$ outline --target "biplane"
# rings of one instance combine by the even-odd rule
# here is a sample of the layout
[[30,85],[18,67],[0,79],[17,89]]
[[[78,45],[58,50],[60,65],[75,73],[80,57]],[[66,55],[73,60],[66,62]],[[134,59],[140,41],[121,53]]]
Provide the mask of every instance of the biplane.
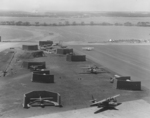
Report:
[[27,105],[28,108],[32,107],[39,106],[43,108],[46,106],[51,106],[52,105],[58,107],[62,107],[60,104],[51,100],[53,98],[51,97],[43,97],[39,96],[39,98],[30,98],[30,101]]
[[95,74],[102,73],[106,73],[106,70],[104,68],[100,68],[100,67],[93,65],[95,66],[82,67],[80,67],[86,69],[86,72],[84,73],[81,74]]
[[93,96],[92,95],[92,100],[89,100],[93,103],[89,106],[94,107],[92,106],[97,106],[98,108],[102,108],[94,113],[96,113],[111,109],[117,110],[118,109],[114,108],[122,103],[118,103],[116,98],[120,96],[120,94],[113,96],[102,100],[100,101],[96,101],[96,98],[95,100]]
[[42,70],[40,69],[45,69],[44,65],[34,65],[30,66],[30,69],[33,71]]
[[42,50],[54,49],[54,46],[53,46],[49,44],[48,45],[44,45],[39,48]]

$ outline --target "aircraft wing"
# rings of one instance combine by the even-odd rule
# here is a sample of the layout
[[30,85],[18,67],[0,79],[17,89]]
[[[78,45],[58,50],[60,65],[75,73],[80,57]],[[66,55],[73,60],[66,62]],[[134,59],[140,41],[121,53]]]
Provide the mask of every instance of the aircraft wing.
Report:
[[108,100],[104,99],[103,100],[92,103],[90,106],[99,106],[97,105],[102,104]]
[[56,102],[48,100],[44,100],[45,102],[55,104],[53,105],[58,106],[60,105]]
[[91,106],[97,106],[104,103],[108,101],[108,102],[113,99],[115,99],[115,98],[120,96],[120,94],[117,95],[104,99],[103,100],[92,103]]
[[120,96],[120,94],[113,96],[109,98],[106,99],[110,99],[108,100],[113,99],[114,99]]

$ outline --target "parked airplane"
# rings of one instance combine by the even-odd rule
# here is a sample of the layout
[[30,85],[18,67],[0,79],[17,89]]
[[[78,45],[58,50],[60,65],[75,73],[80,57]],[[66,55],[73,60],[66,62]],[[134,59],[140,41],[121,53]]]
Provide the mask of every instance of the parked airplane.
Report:
[[31,68],[30,69],[33,71],[41,70],[42,69],[46,69],[42,66],[44,65],[33,65],[29,67]]
[[[101,68],[100,68],[96,66],[91,66],[87,67],[81,67],[87,69],[87,75],[88,73],[91,74],[95,74],[107,72],[103,70],[105,69]],[[100,71],[100,69],[101,69],[101,70]]]
[[103,108],[95,112],[96,113],[107,110],[111,109],[115,109],[117,108],[114,108],[122,103],[118,103],[116,98],[120,96],[120,94],[117,95],[101,100],[102,101],[96,101],[96,98],[95,100],[93,96],[92,95],[92,100],[89,100],[93,103],[89,106],[93,107],[91,106],[97,106],[99,108]]
[[39,98],[30,98],[30,102],[27,104],[28,108],[36,106],[39,106],[43,108],[46,106],[51,105],[53,105],[57,107],[63,107],[61,105],[56,102],[55,102],[50,99],[54,99],[51,97],[43,97],[39,96]]
[[94,47],[82,47],[83,51],[84,50],[90,51],[94,49]]

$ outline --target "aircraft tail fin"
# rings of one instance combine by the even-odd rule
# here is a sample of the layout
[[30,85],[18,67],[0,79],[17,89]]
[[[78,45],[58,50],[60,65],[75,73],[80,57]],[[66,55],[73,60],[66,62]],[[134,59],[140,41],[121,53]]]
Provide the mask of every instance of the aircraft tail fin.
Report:
[[92,94],[92,100],[89,100],[93,103],[97,102],[96,101],[96,100]]

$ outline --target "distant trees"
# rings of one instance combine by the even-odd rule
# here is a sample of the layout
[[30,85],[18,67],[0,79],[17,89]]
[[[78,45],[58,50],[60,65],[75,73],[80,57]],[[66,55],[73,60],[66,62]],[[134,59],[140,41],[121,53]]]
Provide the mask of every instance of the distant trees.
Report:
[[85,25],[84,20],[83,22],[82,20],[81,25]]
[[49,24],[45,22],[43,23],[37,22],[31,23],[27,21],[26,22],[20,21],[2,21],[1,20],[0,25],[9,25],[24,26],[70,26],[70,25],[74,26],[78,25],[83,26],[91,25],[92,26],[98,25],[103,26],[112,26],[110,25],[119,26],[135,26],[146,27],[150,27],[150,22],[139,22],[135,24],[133,24],[130,22],[120,23],[116,23],[112,24],[107,22],[95,23],[97,22],[92,21],[88,23],[86,23],[83,21],[80,23],[76,23],[78,22],[74,21],[71,23],[69,23],[69,21],[55,23],[51,23]]
[[69,21],[65,21],[65,25],[68,25],[66,26],[70,25]]
[[113,24],[116,26],[122,26],[124,24],[118,23]]
[[41,24],[39,22],[35,22],[35,26],[39,26]]
[[59,26],[62,26],[63,25],[62,22],[59,22]]
[[92,21],[91,20],[90,25],[94,25],[94,22]]
[[16,25],[14,21],[10,21],[10,25]]
[[129,22],[125,22],[124,25],[125,26],[133,26],[133,24]]
[[18,21],[17,23],[16,21],[16,25],[20,26],[24,24],[23,23],[22,21]]
[[145,26],[143,27],[147,26],[150,26],[150,22],[139,22],[135,25],[140,26]]
[[53,23],[52,26],[57,26],[57,24],[55,23]]
[[77,23],[75,21],[71,24],[73,25],[77,25]]
[[25,26],[30,26],[31,25],[30,22],[25,22],[21,24]]
[[44,26],[48,26],[48,24],[44,22],[43,25]]

